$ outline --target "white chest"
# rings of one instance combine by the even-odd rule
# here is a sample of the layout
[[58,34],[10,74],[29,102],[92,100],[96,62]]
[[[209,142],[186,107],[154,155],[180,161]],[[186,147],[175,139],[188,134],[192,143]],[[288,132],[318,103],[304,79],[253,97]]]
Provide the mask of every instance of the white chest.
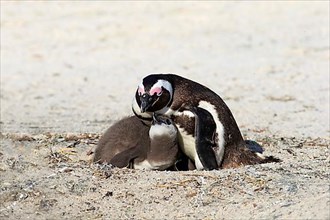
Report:
[[191,135],[186,132],[183,127],[177,126],[178,127],[179,135],[179,142],[181,149],[185,155],[195,162],[195,165],[198,170],[204,169],[203,168],[203,166],[198,156],[196,149],[196,139]]
[[[208,111],[212,116],[216,125],[216,133],[218,137],[217,142],[218,147],[214,149],[217,162],[219,166],[220,166],[224,153],[224,144],[225,146],[224,137],[224,127],[220,120],[219,121],[218,113],[214,105],[206,101],[199,101],[198,107],[202,108]],[[194,160],[197,169],[203,169],[203,166],[198,156],[196,149],[196,142],[195,138],[187,133],[183,127],[178,126],[178,128],[180,135],[179,139],[181,143],[180,144],[182,150],[190,159]],[[165,113],[167,115],[182,116],[195,117],[192,111],[182,111],[184,112],[173,111],[172,109],[168,109]],[[199,126],[207,126],[203,124]]]

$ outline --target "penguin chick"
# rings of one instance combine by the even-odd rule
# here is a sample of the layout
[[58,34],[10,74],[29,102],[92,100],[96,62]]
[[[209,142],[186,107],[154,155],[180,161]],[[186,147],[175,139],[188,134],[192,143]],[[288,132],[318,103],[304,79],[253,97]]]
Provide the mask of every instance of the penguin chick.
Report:
[[117,122],[108,129],[101,138],[95,151],[93,162],[108,163],[120,168],[124,167],[128,167],[136,169],[163,170],[175,164],[179,149],[177,143],[177,130],[175,126],[169,118],[165,116],[158,116],[154,115],[151,127],[150,127],[142,122],[135,116],[127,117]]
[[[94,155],[93,161],[101,163],[109,163],[117,167],[132,167],[132,163],[134,159],[143,161],[146,157],[147,151],[149,144],[149,139],[148,134],[149,130],[149,126],[144,124],[134,116],[130,116],[122,119],[113,124],[101,137],[95,150]],[[113,157],[118,156],[115,158]]]
[[149,149],[147,153],[147,159],[141,162],[134,162],[134,169],[151,169],[164,170],[174,165],[177,160],[177,156],[179,152],[179,149],[177,135],[178,130],[170,118],[166,116],[162,115],[158,115],[154,114],[152,124],[149,131],[150,145]]

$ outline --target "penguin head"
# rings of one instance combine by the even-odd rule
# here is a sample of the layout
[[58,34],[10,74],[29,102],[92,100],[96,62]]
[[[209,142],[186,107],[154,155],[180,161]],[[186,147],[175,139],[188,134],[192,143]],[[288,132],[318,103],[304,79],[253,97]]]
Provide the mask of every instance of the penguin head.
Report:
[[172,125],[173,123],[173,122],[168,116],[155,113],[153,113],[152,125],[163,125],[161,124],[168,125]]
[[152,140],[159,139],[167,139],[176,140],[178,130],[173,121],[167,116],[154,113],[153,114],[153,119],[152,124],[149,131],[149,136]]
[[160,77],[160,75],[150,75],[145,77],[139,85],[136,92],[135,97],[137,103],[140,109],[141,113],[148,112],[155,112],[160,110],[166,107],[171,102],[173,94],[173,88],[171,83],[167,80]]

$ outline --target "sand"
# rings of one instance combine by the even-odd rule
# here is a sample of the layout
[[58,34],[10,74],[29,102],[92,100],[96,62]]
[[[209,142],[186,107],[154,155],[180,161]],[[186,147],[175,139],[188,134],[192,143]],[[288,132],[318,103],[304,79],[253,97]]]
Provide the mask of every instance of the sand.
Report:
[[[81,1],[25,2],[1,1],[1,80],[0,219],[58,219],[63,218],[88,219],[330,219],[329,162],[330,129],[329,20],[329,1],[237,2],[88,2]],[[167,72],[176,73],[204,84],[219,94],[229,106],[245,138],[259,141],[265,148],[265,154],[279,157],[283,162],[216,171],[196,171],[182,172],[129,170],[91,164],[88,152],[95,147],[100,135],[116,120],[131,114],[131,100],[142,77],[153,72]]]

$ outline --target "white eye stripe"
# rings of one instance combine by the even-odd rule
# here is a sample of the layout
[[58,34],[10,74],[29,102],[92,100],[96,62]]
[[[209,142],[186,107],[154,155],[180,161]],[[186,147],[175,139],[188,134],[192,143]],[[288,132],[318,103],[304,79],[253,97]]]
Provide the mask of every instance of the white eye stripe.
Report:
[[[168,81],[164,80],[158,80],[152,87],[150,90],[150,91],[155,90],[157,89],[155,88],[163,88],[167,90],[170,94],[170,97],[172,100],[173,90],[172,86]],[[163,93],[161,91],[158,96],[159,96]]]
[[163,88],[161,87],[157,87],[153,86],[150,90],[150,95],[152,95],[157,94],[155,95],[160,96],[162,94],[163,90]]
[[145,93],[145,91],[143,87],[138,87],[138,94],[141,95],[144,93]]

